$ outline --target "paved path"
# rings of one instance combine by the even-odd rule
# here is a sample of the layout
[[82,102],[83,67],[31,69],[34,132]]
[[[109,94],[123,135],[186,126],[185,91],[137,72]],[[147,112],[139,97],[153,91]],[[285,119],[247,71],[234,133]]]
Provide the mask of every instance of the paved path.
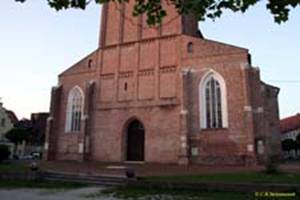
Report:
[[[184,166],[173,164],[138,164],[110,163],[88,162],[78,162],[57,161],[53,162],[44,162],[40,163],[41,170],[46,170],[63,172],[80,173],[88,174],[93,175],[124,175],[125,171],[122,167],[127,167],[131,168],[135,170],[137,176],[153,176],[176,175],[182,175],[205,174],[225,173],[240,172],[250,172],[261,171],[265,169],[264,166],[228,166],[216,165],[212,166],[198,165],[194,165]],[[286,172],[295,172],[300,173],[300,162],[296,162],[292,163],[280,164],[279,169]]]
[[54,189],[11,189],[13,190],[7,189],[0,189],[0,199],[3,200],[91,200],[95,199],[100,200],[115,200],[115,198],[107,197],[101,197],[97,196],[97,198],[87,198],[86,195],[91,194],[95,194],[95,193],[104,188],[94,187],[87,187],[89,188],[74,189],[70,190]]

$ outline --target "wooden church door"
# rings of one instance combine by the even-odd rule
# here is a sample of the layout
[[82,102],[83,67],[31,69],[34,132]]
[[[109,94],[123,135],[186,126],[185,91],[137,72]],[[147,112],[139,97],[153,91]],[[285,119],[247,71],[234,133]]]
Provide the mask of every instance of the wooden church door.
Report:
[[129,125],[127,131],[127,161],[144,161],[144,157],[145,141],[144,129],[143,125],[137,120],[133,120]]

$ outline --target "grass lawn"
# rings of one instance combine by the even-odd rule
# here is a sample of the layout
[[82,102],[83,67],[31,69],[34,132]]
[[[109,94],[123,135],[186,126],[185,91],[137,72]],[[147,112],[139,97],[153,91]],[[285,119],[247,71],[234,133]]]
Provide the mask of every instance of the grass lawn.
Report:
[[29,165],[30,164],[22,163],[1,163],[0,166],[0,173],[3,172],[28,172],[30,170]]
[[144,179],[149,180],[170,181],[203,182],[212,182],[233,183],[279,183],[296,184],[300,184],[300,173],[287,173],[279,172],[275,174],[269,174],[262,172],[256,172],[242,173],[238,172],[240,173],[224,173],[205,175],[197,175],[175,176],[165,176],[151,177],[147,177]]
[[86,198],[94,198],[106,196],[111,196],[115,197],[119,199],[133,199],[154,200],[221,200],[219,199],[226,200],[242,200],[251,199],[254,195],[249,193],[223,192],[200,192],[180,190],[168,190],[150,189],[127,187],[116,187],[118,188],[113,188],[102,190],[97,193],[85,195]]
[[[85,184],[78,183],[62,182],[54,182],[23,180],[0,180],[0,188],[14,189],[15,188],[39,188],[60,189],[68,189],[82,187],[87,185]],[[24,162],[19,162],[17,163],[1,163],[0,166],[0,173],[11,173],[18,172],[23,173],[30,172],[30,168],[28,163]]]
[[13,180],[0,180],[0,189],[7,189],[26,188],[36,188],[55,189],[72,189],[85,187],[87,186],[86,184],[69,182],[61,182],[37,181]]

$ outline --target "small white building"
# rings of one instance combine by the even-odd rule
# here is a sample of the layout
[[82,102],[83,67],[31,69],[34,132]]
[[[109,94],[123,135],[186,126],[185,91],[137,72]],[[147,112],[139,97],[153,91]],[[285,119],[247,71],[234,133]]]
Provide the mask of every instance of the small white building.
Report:
[[[291,139],[295,141],[296,141],[297,136],[300,134],[300,113],[297,113],[296,115],[285,118],[280,121],[281,140],[282,141],[286,139]],[[291,157],[295,158],[300,155],[300,151],[296,152],[297,151],[293,150],[289,152],[284,152],[285,157]]]
[[15,126],[14,125],[19,121],[13,111],[8,110],[3,107],[3,103],[1,101],[0,103],[0,145],[7,145],[9,148],[11,153],[10,157],[12,158],[12,153],[14,148],[14,144],[10,142],[5,138],[5,134],[11,129]]
[[7,141],[5,137],[5,135],[9,130],[13,128],[15,123],[17,123],[18,120],[16,116],[13,111],[8,110],[3,107],[3,103],[1,101],[0,104],[0,142],[4,142]]

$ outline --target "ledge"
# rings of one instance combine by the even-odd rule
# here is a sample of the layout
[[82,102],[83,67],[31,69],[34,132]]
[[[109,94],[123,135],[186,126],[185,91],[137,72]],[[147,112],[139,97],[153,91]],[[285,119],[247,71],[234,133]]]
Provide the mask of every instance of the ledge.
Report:
[[98,105],[97,110],[101,110],[120,109],[141,108],[156,107],[174,107],[178,105],[179,105],[179,100],[176,98],[171,98],[169,99],[152,100],[144,100],[134,101],[120,102],[116,102],[108,103],[98,102]]
[[230,129],[228,128],[203,128],[205,129],[200,129],[200,132],[217,132],[215,131],[219,132],[223,131],[227,131]]

